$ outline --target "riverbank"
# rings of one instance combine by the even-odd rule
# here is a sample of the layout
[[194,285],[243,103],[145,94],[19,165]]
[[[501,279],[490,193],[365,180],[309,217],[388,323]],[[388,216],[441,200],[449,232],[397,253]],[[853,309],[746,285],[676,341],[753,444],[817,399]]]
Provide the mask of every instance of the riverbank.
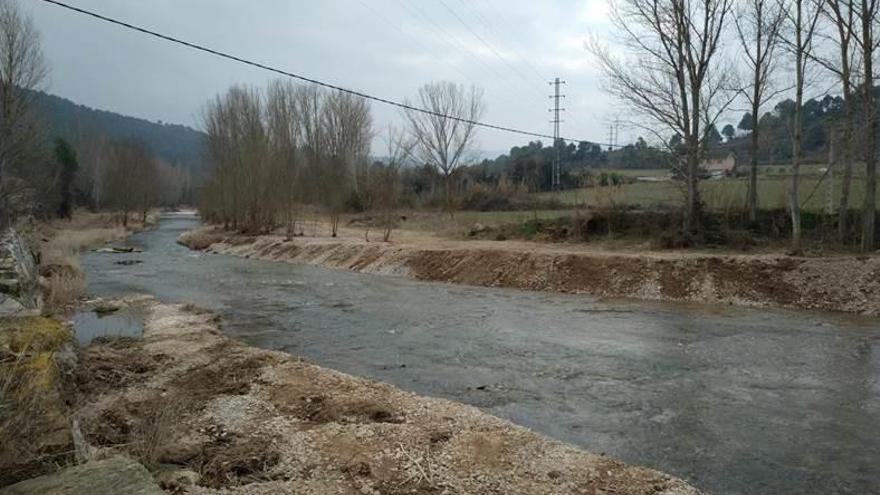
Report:
[[416,237],[390,243],[370,242],[352,232],[344,232],[340,238],[300,237],[290,240],[278,235],[253,236],[233,233],[208,227],[180,235],[179,243],[208,252],[266,260],[316,265],[368,273],[402,275],[417,279],[483,286],[586,294],[606,298],[627,298],[834,311],[880,316],[880,256],[795,257],[771,254],[753,255],[727,255],[679,252],[621,253],[593,250],[580,246],[518,241],[469,241]]
[[86,250],[100,247],[115,241],[120,241],[134,233],[143,231],[154,227],[158,221],[159,211],[151,211],[143,223],[140,218],[130,219],[125,226],[119,224],[118,215],[107,213],[95,213],[82,210],[76,212],[70,220],[56,219],[36,224],[27,235],[31,249],[37,254],[39,269],[39,283],[42,289],[47,312],[64,313],[72,311],[78,300],[86,296],[84,275],[79,258],[80,253]]
[[93,457],[107,457],[123,452],[138,459],[151,470],[165,491],[201,494],[454,493],[458,494],[559,493],[691,494],[700,493],[682,481],[649,469],[634,467],[557,442],[467,406],[450,401],[420,397],[394,387],[319,367],[284,353],[248,347],[221,334],[216,316],[187,305],[163,305],[150,298],[131,298],[123,301],[144,317],[143,339],[99,339],[80,352],[75,377],[76,391],[75,410]]
[[51,220],[35,223],[24,223],[4,233],[0,247],[0,351],[0,446],[0,486],[55,470],[74,459],[74,436],[64,392],[66,376],[73,363],[73,338],[65,318],[74,312],[86,294],[85,277],[79,257],[82,251],[123,239],[132,233],[147,229],[156,224],[157,214],[151,213],[146,223],[129,222],[126,228],[116,224],[112,215],[77,211],[71,220]]

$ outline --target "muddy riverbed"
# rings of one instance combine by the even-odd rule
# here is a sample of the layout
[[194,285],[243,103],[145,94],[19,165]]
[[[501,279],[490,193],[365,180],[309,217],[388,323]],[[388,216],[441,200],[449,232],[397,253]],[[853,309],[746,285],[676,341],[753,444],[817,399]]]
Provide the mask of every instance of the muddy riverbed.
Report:
[[[176,244],[177,235],[198,225],[193,216],[168,215],[157,230],[134,235],[129,242],[143,249],[141,253],[119,254],[93,253],[84,258],[91,293],[102,297],[144,292],[170,302],[189,302],[219,312],[227,334],[252,345],[286,351],[341,371],[386,381],[414,392],[462,401],[582,448],[678,475],[711,492],[727,494],[880,493],[880,345],[880,320],[834,314],[602,300],[581,296],[459,286],[198,253]],[[125,260],[141,261],[126,265],[116,263]]]

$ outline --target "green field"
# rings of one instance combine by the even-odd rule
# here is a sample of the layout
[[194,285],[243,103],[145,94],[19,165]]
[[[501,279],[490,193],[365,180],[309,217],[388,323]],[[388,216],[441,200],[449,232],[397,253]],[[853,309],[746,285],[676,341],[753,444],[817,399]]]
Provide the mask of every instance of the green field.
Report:
[[510,224],[518,224],[533,218],[546,219],[553,219],[573,214],[571,209],[561,210],[511,211],[456,211],[453,216],[442,212],[427,212],[409,213],[407,221],[399,226],[408,230],[435,233],[454,236],[462,234],[478,223],[488,227],[497,227]]
[[[537,196],[543,199],[554,198],[572,206],[605,207],[613,205],[628,205],[648,208],[656,206],[676,206],[682,203],[683,193],[681,182],[664,181],[662,182],[639,182],[617,186],[583,188],[550,193],[542,193]],[[701,182],[700,187],[703,200],[711,209],[724,210],[737,208],[745,206],[747,190],[747,178],[732,178],[720,180],[706,180]],[[785,176],[765,176],[760,179],[758,184],[759,204],[761,208],[785,208],[787,203],[787,194],[790,178]],[[822,211],[828,203],[829,178],[820,183],[821,173],[801,178],[800,185],[800,201],[804,210]],[[861,206],[864,195],[864,184],[857,180],[852,183],[851,206]],[[839,201],[841,186],[839,178],[834,179],[833,203],[836,207]]]

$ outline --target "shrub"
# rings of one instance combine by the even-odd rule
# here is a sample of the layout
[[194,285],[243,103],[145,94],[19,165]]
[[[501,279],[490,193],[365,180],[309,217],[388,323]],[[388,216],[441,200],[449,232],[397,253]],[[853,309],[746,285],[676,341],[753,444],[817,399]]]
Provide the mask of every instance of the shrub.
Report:
[[86,289],[84,276],[80,270],[67,270],[50,274],[46,279],[44,290],[45,308],[49,313],[61,312],[69,308],[77,301],[86,295]]

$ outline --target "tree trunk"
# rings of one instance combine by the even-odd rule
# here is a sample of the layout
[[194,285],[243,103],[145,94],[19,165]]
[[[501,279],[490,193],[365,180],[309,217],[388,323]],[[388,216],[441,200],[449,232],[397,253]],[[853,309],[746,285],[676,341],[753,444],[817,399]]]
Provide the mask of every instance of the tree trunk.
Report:
[[759,139],[758,117],[757,114],[759,110],[758,92],[756,89],[752,107],[753,112],[752,125],[752,130],[750,154],[749,184],[748,187],[748,200],[749,220],[752,224],[757,221],[758,200],[757,189],[758,161]]
[[843,170],[838,217],[838,241],[842,244],[846,243],[849,229],[849,214],[854,152],[853,148],[854,120],[854,106],[851,82],[850,47],[848,39],[842,30],[840,47],[841,57],[841,79],[843,92],[845,116],[843,135],[843,150],[841,154],[843,162]]
[[850,193],[851,189],[853,165],[853,137],[854,121],[852,96],[850,86],[847,75],[844,81],[844,93],[846,120],[843,135],[843,154],[842,152],[843,166],[842,187],[838,215],[838,239],[841,244],[846,243],[849,223]]
[[453,215],[452,196],[451,186],[452,178],[451,174],[444,174],[444,192],[445,198],[444,198],[446,210],[452,219]]
[[687,159],[687,195],[686,199],[687,203],[684,218],[684,223],[683,228],[685,235],[693,235],[698,233],[700,229],[699,208],[699,194],[698,185],[699,163],[699,140],[693,135],[688,146]]
[[804,0],[798,0],[796,7],[797,11],[797,18],[795,27],[796,33],[796,51],[795,55],[796,61],[796,97],[793,122],[792,157],[792,175],[789,190],[789,206],[792,224],[792,253],[797,255],[802,253],[801,238],[801,216],[798,193],[800,167],[801,163],[801,148],[802,132],[801,128],[802,106],[804,87],[804,55],[802,14]]
[[389,242],[393,228],[393,218],[394,216],[390,208],[387,208],[384,214],[384,221],[383,242]]
[[336,238],[338,234],[339,213],[333,212],[330,217],[331,229],[331,237]]
[[792,174],[791,183],[789,189],[789,207],[791,215],[792,227],[792,242],[791,246],[793,254],[799,254],[802,252],[801,241],[801,218],[798,193],[800,160],[799,157],[794,157],[792,163]]
[[864,50],[863,57],[864,71],[863,88],[864,100],[863,105],[865,117],[865,161],[866,171],[861,250],[866,253],[874,250],[877,178],[876,180],[876,135],[877,129],[876,112],[873,89],[873,28],[872,24],[875,20],[874,12],[870,11],[866,0],[862,0],[861,4],[862,39]]
[[[4,231],[8,226],[9,222],[7,201],[6,200],[6,196],[3,192],[3,174],[4,166],[3,161],[4,160],[0,159],[0,231]],[[0,153],[2,153],[1,149]]]

